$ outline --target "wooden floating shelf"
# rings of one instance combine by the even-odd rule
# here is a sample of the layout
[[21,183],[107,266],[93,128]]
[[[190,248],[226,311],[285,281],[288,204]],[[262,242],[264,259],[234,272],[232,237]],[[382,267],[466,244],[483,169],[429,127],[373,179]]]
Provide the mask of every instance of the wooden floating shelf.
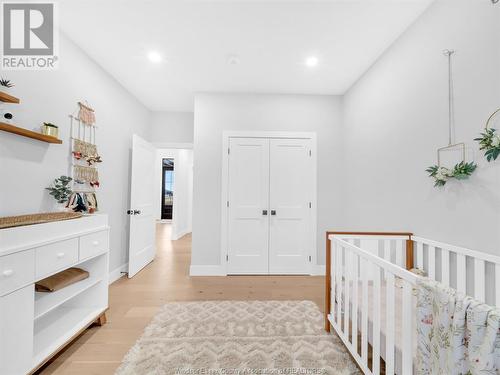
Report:
[[0,100],[1,102],[18,104],[20,103],[20,99],[19,99],[4,92],[0,91]]
[[51,136],[46,135],[26,129],[22,128],[6,123],[0,122],[0,130],[22,136],[53,144],[62,144],[62,140]]

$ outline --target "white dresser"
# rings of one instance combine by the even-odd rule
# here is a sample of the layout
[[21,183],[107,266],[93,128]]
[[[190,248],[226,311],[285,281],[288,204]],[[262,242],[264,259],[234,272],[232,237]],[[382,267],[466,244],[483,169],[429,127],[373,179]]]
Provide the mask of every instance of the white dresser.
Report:
[[[108,220],[106,215],[93,215],[76,219],[0,230],[0,375],[21,375],[33,372],[37,369],[91,324],[95,322],[102,324],[105,322],[105,312],[108,307],[108,280],[109,234]],[[89,278],[52,293],[35,293],[34,282],[74,266],[79,267],[89,272]]]

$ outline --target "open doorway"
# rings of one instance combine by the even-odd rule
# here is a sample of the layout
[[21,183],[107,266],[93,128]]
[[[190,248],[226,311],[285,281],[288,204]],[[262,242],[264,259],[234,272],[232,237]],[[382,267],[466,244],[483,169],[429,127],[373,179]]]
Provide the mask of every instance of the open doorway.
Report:
[[174,158],[163,158],[162,161],[162,185],[161,208],[161,220],[172,220],[173,216],[173,210],[174,178]]
[[193,162],[193,149],[159,149],[157,151],[155,173],[156,177],[156,196],[157,204],[155,209],[156,213],[156,218],[160,224],[170,228],[171,235],[169,239],[176,240],[191,232],[192,204],[192,184]]

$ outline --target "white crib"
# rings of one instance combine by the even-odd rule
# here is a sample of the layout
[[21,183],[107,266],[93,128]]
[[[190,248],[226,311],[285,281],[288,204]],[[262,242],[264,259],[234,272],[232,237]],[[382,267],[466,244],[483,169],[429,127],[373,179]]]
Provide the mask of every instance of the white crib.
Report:
[[415,300],[413,289],[419,276],[409,271],[414,267],[425,271],[428,277],[441,282],[491,305],[500,305],[500,257],[422,238],[409,233],[351,232],[327,232],[327,260],[325,314],[325,328],[328,332],[332,326],[365,374],[381,374],[381,366],[385,366],[385,374],[413,374],[416,346]]

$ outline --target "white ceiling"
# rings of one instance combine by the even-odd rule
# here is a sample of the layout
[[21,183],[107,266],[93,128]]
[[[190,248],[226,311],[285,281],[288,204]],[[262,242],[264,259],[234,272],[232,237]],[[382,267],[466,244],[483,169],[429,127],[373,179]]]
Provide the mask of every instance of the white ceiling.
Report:
[[[342,0],[320,1],[269,1],[229,0],[224,1],[114,0],[60,0],[60,21],[62,30],[126,88],[151,110],[193,111],[194,92],[230,92],[328,94],[343,94],[430,4],[433,0]],[[146,58],[151,49],[161,53],[166,61],[155,65]],[[315,55],[320,61],[315,68],[305,67],[305,58]],[[227,64],[230,56],[238,56],[239,64]]]

